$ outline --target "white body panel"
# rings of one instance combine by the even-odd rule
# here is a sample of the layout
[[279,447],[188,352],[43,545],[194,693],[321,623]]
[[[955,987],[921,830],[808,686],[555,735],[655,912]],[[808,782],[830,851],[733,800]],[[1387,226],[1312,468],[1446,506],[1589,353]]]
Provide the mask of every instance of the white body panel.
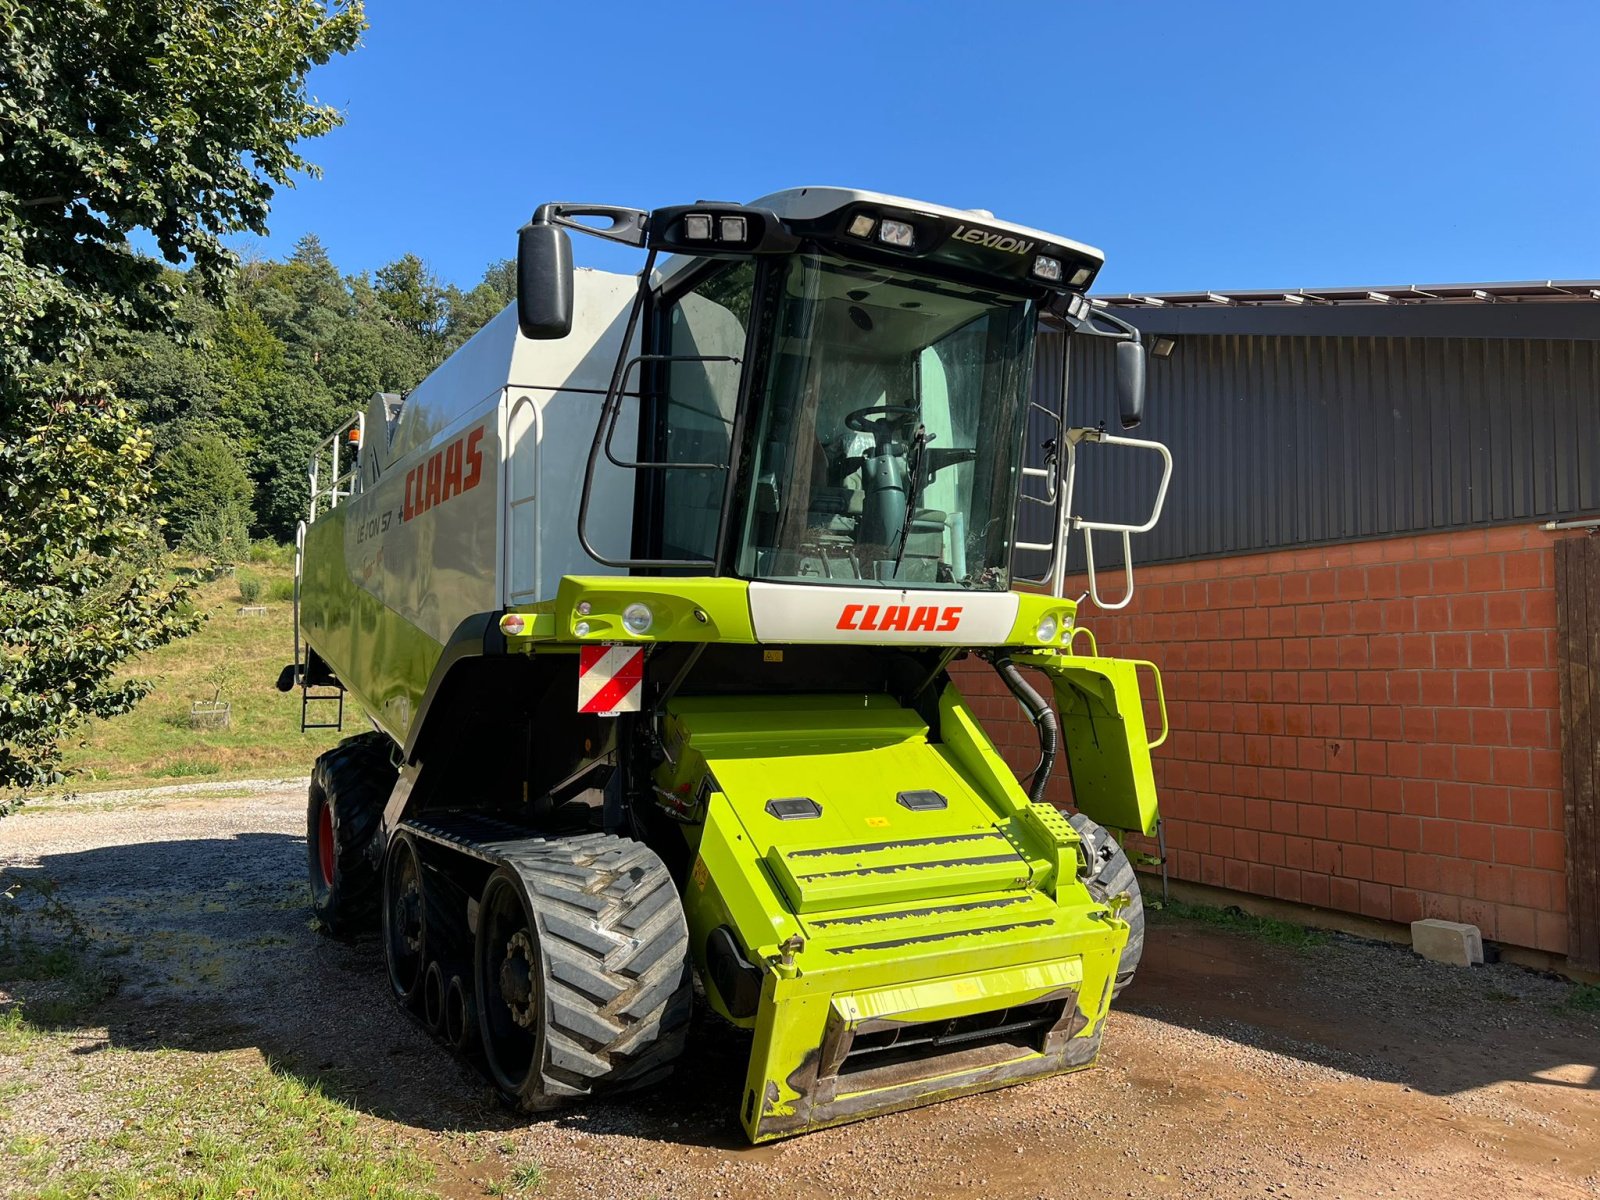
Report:
[[1021,599],[1012,592],[970,592],[950,590],[919,590],[752,582],[748,599],[757,640],[765,643],[848,643],[853,642],[964,645],[973,646],[1005,644],[1014,625]]
[[[363,490],[350,500],[345,539],[346,562],[356,583],[442,645],[467,616],[552,596],[562,574],[616,574],[586,555],[578,540],[577,513],[585,465],[636,287],[635,278],[584,270],[575,273],[575,321],[568,338],[536,342],[519,336],[514,306],[508,306],[407,396],[391,445],[383,446],[384,428],[371,429],[363,453]],[[603,461],[596,475],[589,525],[590,540],[603,555],[624,557],[631,547],[634,474]],[[614,440],[619,457],[632,458],[637,441],[637,396],[626,397]]]

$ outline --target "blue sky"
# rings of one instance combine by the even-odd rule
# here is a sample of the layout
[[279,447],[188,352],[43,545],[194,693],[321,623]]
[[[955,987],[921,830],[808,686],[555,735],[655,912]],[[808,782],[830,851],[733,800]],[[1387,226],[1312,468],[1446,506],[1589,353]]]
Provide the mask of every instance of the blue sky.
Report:
[[[303,232],[316,231],[344,270],[368,270],[411,250],[447,280],[468,285],[514,246],[514,232],[541,200],[571,200],[647,207],[703,199],[746,200],[786,186],[839,183],[972,208],[1086,241],[1107,251],[1100,292],[1600,277],[1600,3],[1182,2],[1006,4],[908,3],[537,3],[532,0],[368,0],[369,31],[359,51],[312,74],[314,93],[347,112],[346,126],[307,148],[326,174],[278,197],[270,238],[243,243],[256,254],[283,255]],[[578,261],[613,269],[638,269],[635,252],[579,237]]]

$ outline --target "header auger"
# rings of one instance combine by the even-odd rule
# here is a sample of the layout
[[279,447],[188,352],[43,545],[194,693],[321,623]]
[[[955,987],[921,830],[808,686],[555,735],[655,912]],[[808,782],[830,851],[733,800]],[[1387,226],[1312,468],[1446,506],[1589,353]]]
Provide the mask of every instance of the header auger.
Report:
[[[336,933],[379,919],[393,994],[529,1112],[655,1082],[685,1053],[693,971],[712,1010],[753,1038],[738,1116],[756,1142],[1077,1068],[1094,1061],[1111,998],[1131,977],[1143,939],[1138,881],[1109,829],[1153,832],[1157,817],[1137,663],[1098,656],[1063,588],[1067,535],[1107,528],[1071,515],[1071,465],[1081,443],[1122,440],[1067,424],[1066,395],[1035,402],[1032,356],[1041,317],[1077,336],[1116,337],[1123,426],[1142,413],[1143,359],[1137,336],[1084,298],[1103,260],[1094,248],[977,213],[840,188],[799,188],[755,202],[642,210],[549,203],[520,234],[518,299],[403,400],[381,394],[319,452],[299,563],[296,659],[283,685],[348,689],[377,727],[319,759],[311,790],[307,838],[314,909]],[[955,658],[989,660],[1041,731],[1042,764],[1025,787],[1005,764],[948,672]],[[1058,511],[1044,591],[1011,590],[1024,481]],[[637,278],[572,268],[569,229],[639,246],[646,256]],[[1057,752],[1070,769],[1077,812],[1068,817],[1042,799]],[[1030,413],[1055,429],[1043,467],[1024,465]],[[1053,710],[1020,669],[1048,683]]]

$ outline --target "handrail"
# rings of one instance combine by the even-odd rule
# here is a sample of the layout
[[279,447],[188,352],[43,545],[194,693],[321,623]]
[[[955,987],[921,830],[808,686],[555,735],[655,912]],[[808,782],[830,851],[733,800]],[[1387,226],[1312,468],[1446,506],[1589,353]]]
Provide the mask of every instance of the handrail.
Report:
[[1156,664],[1148,660],[1130,660],[1136,669],[1141,666],[1150,668],[1155,680],[1157,701],[1162,723],[1161,735],[1153,741],[1148,742],[1148,747],[1153,750],[1164,744],[1170,732],[1170,726],[1164,694],[1164,687],[1159,669]]
[[[1110,435],[1100,428],[1079,428],[1066,431],[1067,462],[1065,476],[1061,532],[1082,530],[1084,539],[1085,564],[1089,587],[1088,595],[1097,607],[1109,611],[1121,610],[1130,603],[1134,590],[1130,535],[1150,531],[1158,521],[1164,506],[1172,470],[1172,457],[1167,447],[1160,442]],[[1078,447],[1084,443],[1125,446],[1157,453],[1163,464],[1161,480],[1149,518],[1141,523],[1125,523],[1087,520],[1071,514],[1071,504],[1074,492]],[[1122,534],[1125,589],[1123,597],[1114,602],[1105,601],[1098,592],[1092,537],[1095,532],[1112,532]],[[1066,571],[1065,553],[1056,564],[1051,593],[1058,597],[1063,597]]]
[[[359,411],[318,444],[310,456],[308,466],[310,496],[307,523],[315,522],[319,511],[319,501],[325,501],[328,509],[337,507],[341,499],[349,499],[360,491],[359,467],[361,447],[365,439],[365,413]],[[321,482],[321,472],[325,464],[332,478],[324,487]],[[354,446],[348,466],[343,463],[345,446]],[[353,441],[348,435],[353,431],[355,435]]]

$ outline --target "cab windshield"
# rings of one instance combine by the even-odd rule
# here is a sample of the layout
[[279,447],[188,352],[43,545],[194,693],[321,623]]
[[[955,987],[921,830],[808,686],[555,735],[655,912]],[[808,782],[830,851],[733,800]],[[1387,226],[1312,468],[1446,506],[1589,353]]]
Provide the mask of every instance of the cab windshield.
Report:
[[815,255],[791,259],[783,283],[770,369],[757,407],[758,419],[737,573],[752,579],[1000,590],[1007,588],[1022,430],[1030,389],[1035,312],[1031,301]]

